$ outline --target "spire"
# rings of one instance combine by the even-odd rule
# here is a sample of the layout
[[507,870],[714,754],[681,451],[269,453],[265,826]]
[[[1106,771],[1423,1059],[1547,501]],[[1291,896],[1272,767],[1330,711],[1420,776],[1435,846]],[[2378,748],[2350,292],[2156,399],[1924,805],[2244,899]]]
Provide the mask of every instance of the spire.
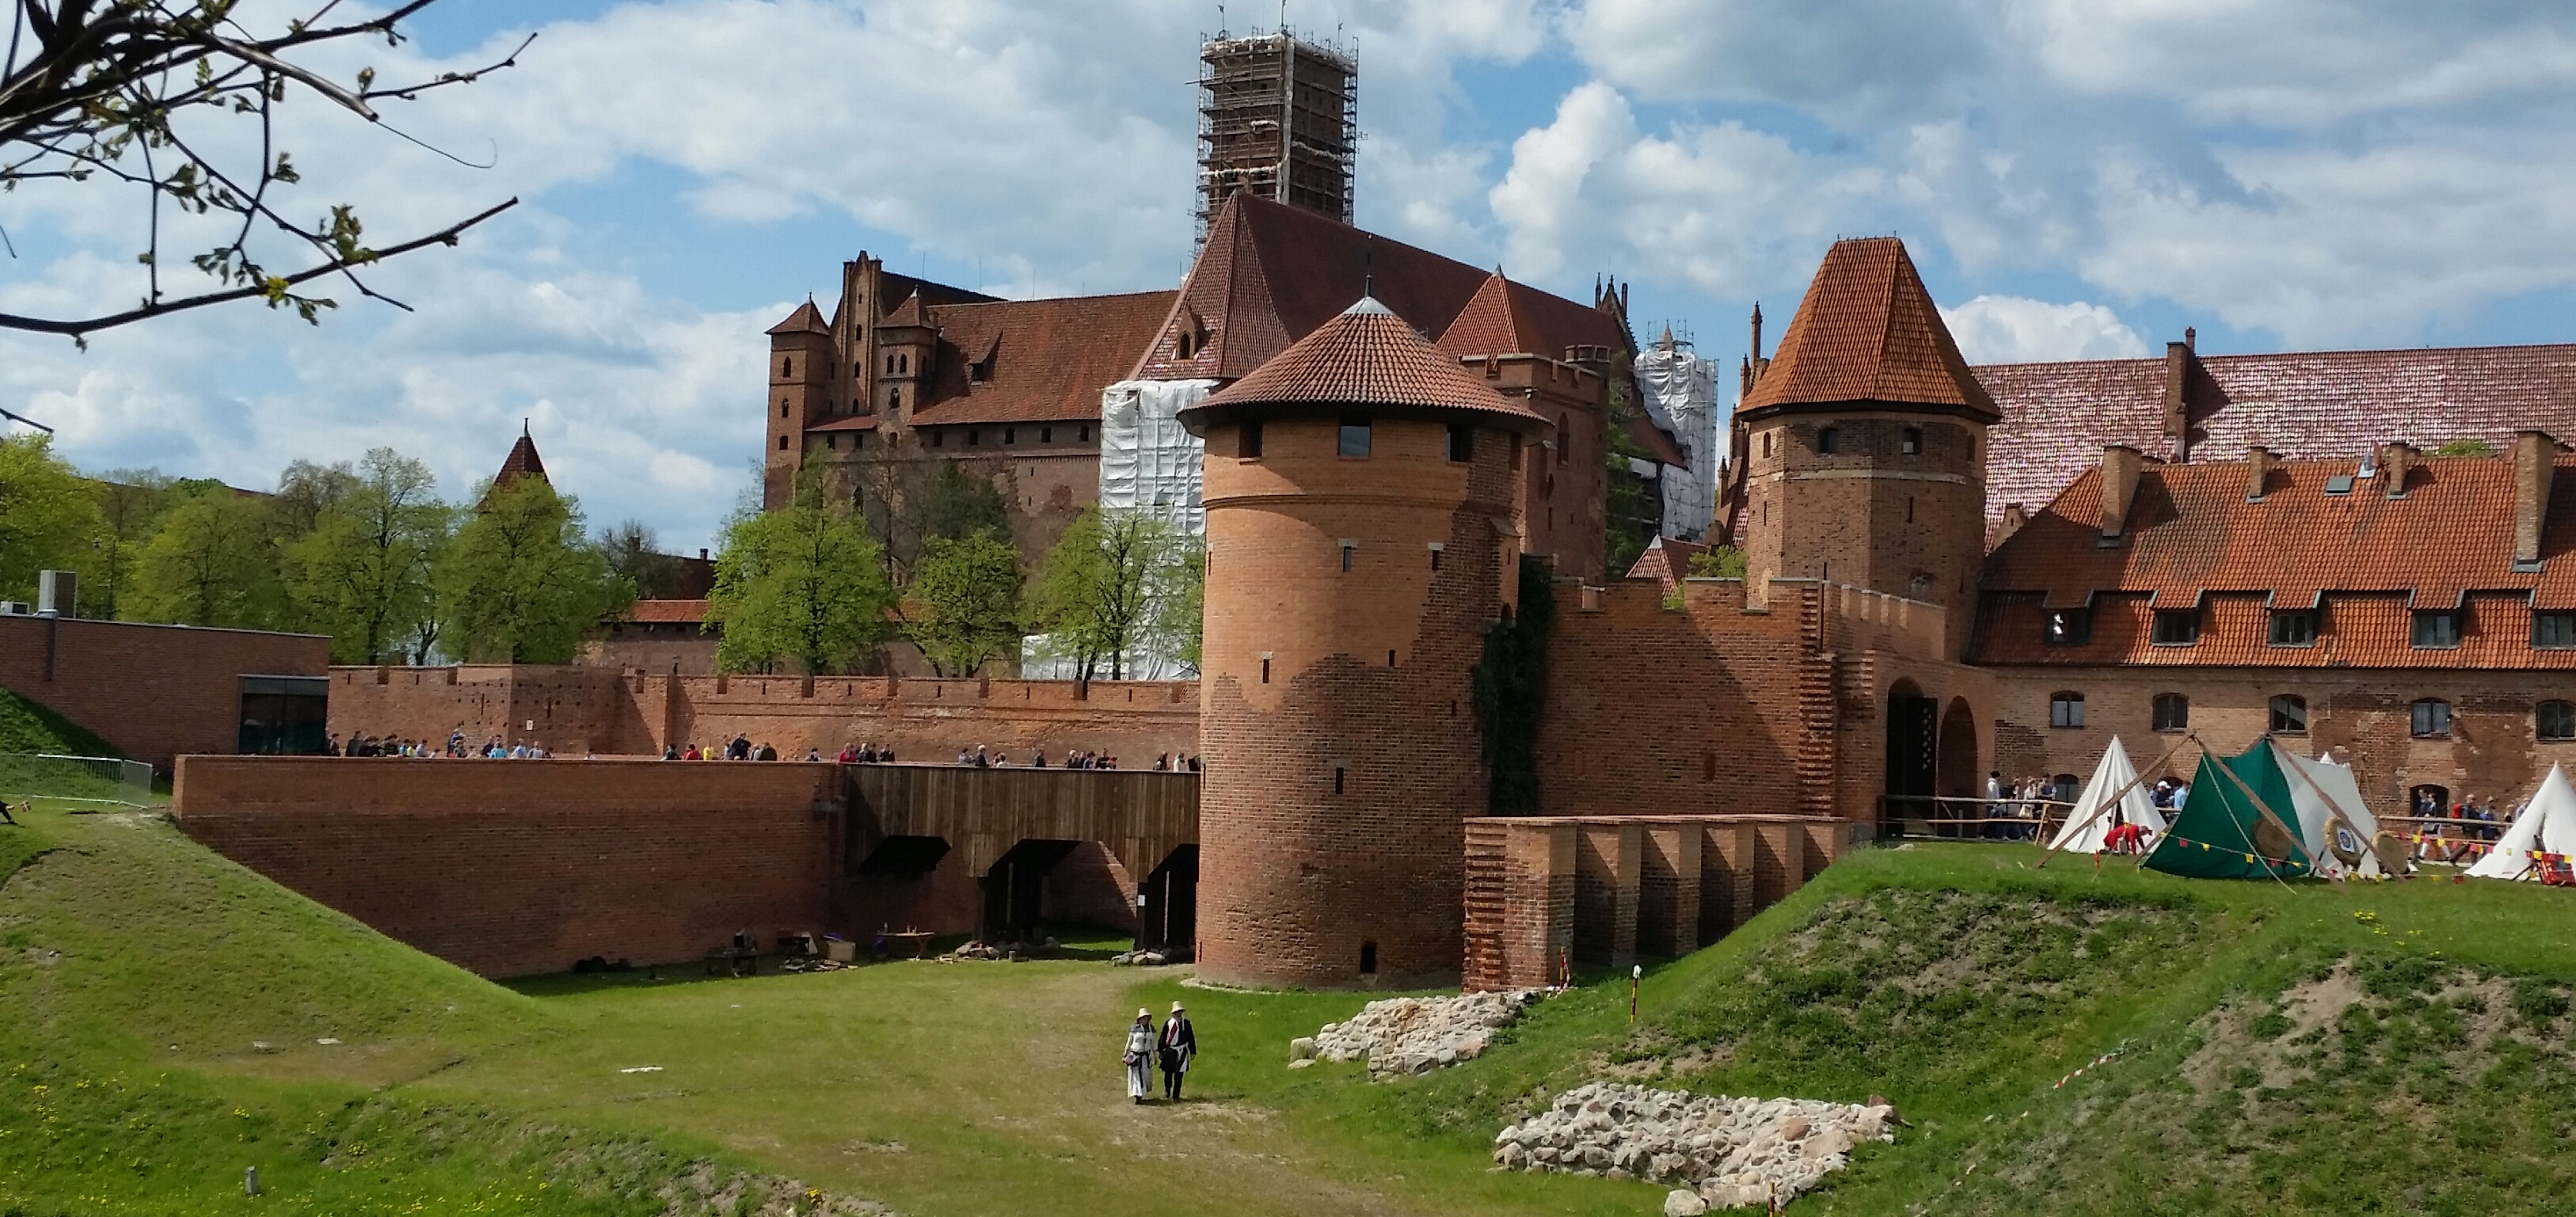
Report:
[[531,477],[550,483],[529,430],[528,420],[523,418],[523,429],[492,481],[495,489],[508,485],[522,477]]
[[1758,301],[1753,304],[1750,320],[1750,359],[1762,359],[1763,337],[1762,339],[1763,317]]

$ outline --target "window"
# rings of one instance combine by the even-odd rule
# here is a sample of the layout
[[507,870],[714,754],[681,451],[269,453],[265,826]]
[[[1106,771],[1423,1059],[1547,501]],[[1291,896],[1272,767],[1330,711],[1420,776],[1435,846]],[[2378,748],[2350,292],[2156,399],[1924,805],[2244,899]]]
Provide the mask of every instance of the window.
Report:
[[1444,547],[1441,543],[1434,542],[1428,545],[1430,568],[1433,572],[1438,572],[1441,568],[1441,559]]
[[1350,572],[1353,568],[1356,545],[1352,542],[1344,541],[1340,547],[1340,569],[1344,572]]
[[1085,423],[1078,426],[1077,442],[1089,443],[1091,439],[1091,427]]
[[1906,427],[1901,430],[1899,448],[1902,455],[1920,455],[1922,451],[1923,431],[1916,427]]
[[2458,646],[2460,642],[2461,614],[2456,610],[2441,611],[2419,611],[2413,615],[2411,646],[2419,648],[2445,648]]
[[899,410],[902,402],[901,389],[898,387],[889,389],[888,400],[890,410]]
[[1773,433],[1767,431],[1762,434],[1762,456],[1768,459],[1772,454]]
[[2155,645],[2189,646],[2198,641],[2199,615],[2197,610],[2184,609],[2180,610],[2158,610],[2154,612],[2151,630],[2151,642]]
[[1370,455],[1372,439],[1370,419],[1342,419],[1338,433],[1338,455],[1347,458],[1365,458]]
[[1016,429],[1006,427],[1003,432],[1003,438],[1002,442],[1007,445],[1011,445],[1016,443]]
[[1272,661],[1270,657],[1265,656],[1260,660],[1261,667],[1260,683],[1267,684],[1271,682],[1271,665]]
[[789,404],[787,400],[782,397],[779,414],[782,419],[789,417]]
[[1473,426],[1465,424],[1453,424],[1448,427],[1447,457],[1452,462],[1467,462],[1472,459],[1473,445]]
[[837,446],[837,435],[826,434],[826,445],[827,450],[836,450]]
[[2084,727],[2084,696],[2068,690],[2051,694],[2049,709],[2051,727],[2058,729],[2071,729]]
[[2435,699],[2422,699],[2414,702],[2411,708],[2411,734],[2418,738],[2449,738],[2451,729],[2451,705],[2446,701]]
[[2555,649],[2576,648],[2576,613],[2534,613],[2531,644],[2534,648]]
[[1562,466],[1570,462],[1571,448],[1570,416],[1561,412],[1554,439],[1556,451],[1556,463]]
[[1051,427],[1042,427],[1040,433],[1040,443],[1052,443],[1052,431]]
[[867,436],[865,432],[861,432],[854,435],[854,449],[862,449],[865,447]]
[[780,435],[778,442],[778,450],[785,451],[789,449],[789,437],[785,435]]
[[1257,459],[1262,456],[1263,438],[1262,423],[1256,419],[1241,424],[1238,430],[1238,457],[1244,459]]
[[2295,695],[2277,695],[2270,699],[2270,732],[2277,734],[2301,735],[2306,733],[2308,721],[2307,704],[2303,697]]
[[783,378],[792,376],[792,357],[782,357],[782,364],[781,375]]
[[980,446],[980,430],[971,428],[966,433],[966,446]]
[[1335,766],[1333,771],[1334,777],[1334,793],[1338,795],[1345,793],[1346,785],[1346,769],[1341,766]]
[[2064,646],[2079,646],[2089,642],[2092,624],[2092,615],[2090,609],[2068,609],[2047,611],[2044,624],[2044,642],[2049,645]]
[[932,430],[931,435],[932,447],[940,447],[944,446],[945,433],[937,430]]
[[1377,970],[1377,944],[1371,940],[1362,942],[1360,957],[1360,972],[1364,975],[1374,975]]
[[1838,452],[1839,442],[1838,427],[1824,427],[1817,433],[1816,450],[1821,455],[1833,455]]
[[2315,644],[2317,637],[2317,617],[2314,610],[2273,611],[2269,620],[2269,644],[2273,646],[2309,646]]
[[2558,700],[2540,702],[2535,711],[2536,734],[2541,741],[2565,741],[2576,740],[2576,703]]
[[2189,729],[2189,699],[2180,693],[2162,693],[2155,696],[2152,703],[2152,730],[2160,732],[2181,732]]

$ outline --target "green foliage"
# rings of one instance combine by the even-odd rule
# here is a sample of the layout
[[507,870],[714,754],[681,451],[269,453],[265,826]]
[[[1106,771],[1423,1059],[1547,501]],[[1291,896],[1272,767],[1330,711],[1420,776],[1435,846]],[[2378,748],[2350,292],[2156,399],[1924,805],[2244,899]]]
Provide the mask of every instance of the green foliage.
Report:
[[124,753],[102,738],[45,706],[5,689],[0,689],[0,753],[44,754],[99,757],[124,757]]
[[560,663],[571,661],[585,632],[632,601],[632,590],[611,576],[605,555],[585,541],[579,508],[540,478],[524,477],[490,489],[451,540],[434,575],[439,625],[446,649],[471,662]]
[[1629,464],[1629,459],[1650,460],[1649,454],[1632,436],[1629,428],[1643,420],[1642,412],[1629,396],[1626,377],[1611,377],[1608,396],[1607,442],[1603,445],[1606,489],[1605,524],[1606,577],[1623,577],[1661,530],[1660,502]]
[[989,530],[980,529],[962,540],[935,535],[926,541],[906,592],[907,632],[940,675],[970,675],[987,660],[1015,646],[1021,636],[1015,618],[1022,590],[1015,549]]
[[955,460],[942,461],[926,492],[921,521],[924,557],[931,539],[964,540],[982,531],[1004,539],[1010,536],[1007,508],[998,486],[992,480],[964,472]]
[[331,635],[334,662],[353,664],[401,662],[410,643],[436,627],[433,563],[449,539],[455,512],[436,497],[434,478],[425,466],[387,447],[368,451],[360,469],[319,513],[304,536],[289,547],[290,564],[297,574],[296,593],[312,626]]
[[91,484],[101,521],[89,564],[83,567],[83,613],[103,619],[123,618],[133,576],[142,549],[175,503],[172,480],[154,469],[110,471]]
[[1149,514],[1132,511],[1107,512],[1087,506],[1048,553],[1038,578],[1028,590],[1022,621],[1048,634],[1057,648],[1077,662],[1080,680],[1096,679],[1105,663],[1109,680],[1126,679],[1130,662],[1142,653],[1178,654],[1188,639],[1172,632],[1185,627],[1186,607],[1194,565],[1203,577],[1203,553],[1188,537]]
[[2527,1020],[2542,1022],[2554,1019],[2567,1013],[2570,1007],[2568,996],[2558,987],[2534,978],[2524,978],[2515,982],[2511,997],[2513,1009]]
[[53,453],[49,435],[0,435],[0,599],[33,601],[38,571],[45,569],[84,569],[90,556],[89,546],[101,526],[96,500],[69,463]]
[[717,580],[709,598],[708,623],[722,630],[717,659],[726,671],[768,671],[782,659],[795,661],[807,675],[840,670],[862,651],[889,636],[893,628],[887,618],[896,601],[879,548],[847,509],[823,501],[813,477],[800,485],[796,501],[776,511],[737,514],[722,537]]
[[1688,577],[1711,578],[1744,578],[1746,573],[1746,557],[1741,549],[1731,545],[1718,545],[1694,554],[1688,563],[1687,572]]
[[1525,555],[1519,569],[1519,610],[1516,616],[1486,633],[1482,660],[1472,673],[1472,697],[1479,724],[1483,759],[1490,771],[1489,804],[1494,815],[1535,815],[1541,802],[1536,741],[1545,709],[1547,649],[1556,613],[1548,566]]
[[1173,653],[1192,674],[1199,672],[1203,652],[1207,551],[1203,537],[1182,536],[1168,569],[1170,593],[1160,599],[1156,627],[1160,636],[1173,644]]
[[613,575],[633,588],[638,599],[668,599],[678,596],[681,567],[678,557],[660,552],[655,531],[639,520],[630,519],[600,533],[597,544],[606,556]]
[[2475,437],[2460,437],[2444,442],[2433,449],[2429,455],[2436,457],[2491,457],[2497,454],[2493,444],[2484,439]]
[[224,489],[197,495],[172,510],[140,553],[128,616],[137,620],[193,625],[256,629],[276,628],[285,612],[285,589],[267,507],[260,500]]

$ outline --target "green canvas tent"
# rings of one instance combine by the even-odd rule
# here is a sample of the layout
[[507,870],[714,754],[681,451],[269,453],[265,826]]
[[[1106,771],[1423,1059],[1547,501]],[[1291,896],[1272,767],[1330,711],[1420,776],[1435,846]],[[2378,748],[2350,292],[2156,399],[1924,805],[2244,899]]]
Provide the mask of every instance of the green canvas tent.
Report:
[[2220,758],[2204,752],[2184,806],[2175,813],[2166,833],[2143,864],[2149,868],[2183,876],[2221,878],[2304,877],[2313,871],[2310,853],[2291,817],[2294,806],[2290,782],[2275,757],[2268,735],[2239,756]]

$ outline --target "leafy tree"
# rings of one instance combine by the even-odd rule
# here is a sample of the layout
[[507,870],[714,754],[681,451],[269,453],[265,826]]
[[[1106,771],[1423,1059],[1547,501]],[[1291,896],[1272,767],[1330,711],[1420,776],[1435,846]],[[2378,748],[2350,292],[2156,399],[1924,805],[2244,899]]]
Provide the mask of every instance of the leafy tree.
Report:
[[[301,180],[291,154],[277,145],[279,110],[306,93],[375,124],[382,122],[381,104],[479,78],[516,58],[426,81],[380,82],[371,66],[347,73],[355,46],[379,38],[398,44],[404,23],[432,0],[408,0],[374,15],[332,22],[339,0],[308,0],[300,16],[277,5],[257,6],[255,22],[235,0],[20,0],[12,5],[0,68],[0,191],[66,189],[88,204],[101,186],[125,186],[144,196],[140,301],[120,310],[85,316],[0,315],[0,327],[80,336],[147,318],[228,301],[258,299],[312,321],[335,301],[300,289],[315,279],[339,278],[361,295],[383,298],[358,277],[362,268],[431,244],[455,244],[458,234],[515,204],[515,199],[428,235],[387,246],[370,246],[354,208],[336,204],[319,220],[289,217],[288,188]],[[195,293],[166,291],[162,279],[165,218],[212,217],[221,243],[186,260],[214,283]],[[294,269],[273,269],[263,263],[273,255],[301,263]]]
[[2447,441],[2433,449],[2430,455],[2436,457],[2491,457],[2496,455],[2496,449],[2488,440],[2475,437],[2461,437]]
[[980,529],[962,540],[935,536],[926,541],[905,596],[906,631],[940,675],[966,675],[1019,641],[1022,635],[1015,621],[1022,585],[1015,548],[988,529]]
[[39,569],[78,569],[91,554],[88,547],[100,527],[97,502],[69,463],[53,453],[49,436],[0,436],[0,599],[32,600]]
[[1603,447],[1605,466],[1605,554],[1608,577],[1624,576],[1661,529],[1660,505],[1644,479],[1635,474],[1628,461],[1650,459],[1648,452],[1632,437],[1628,426],[1642,415],[1629,396],[1625,377],[1613,377],[1609,386],[1607,440]]
[[806,674],[821,674],[843,667],[862,651],[890,635],[894,592],[884,570],[881,552],[847,508],[824,502],[818,476],[801,479],[795,502],[776,512],[740,511],[726,527],[707,613],[708,626],[723,630],[716,660],[727,671],[769,671],[782,658],[795,660]]
[[1687,575],[1691,577],[1712,578],[1744,578],[1747,570],[1746,557],[1740,548],[1730,545],[1720,545],[1712,547],[1692,556],[1687,566]]
[[1172,561],[1166,565],[1167,591],[1159,600],[1157,628],[1161,636],[1173,644],[1174,654],[1193,675],[1199,671],[1202,657],[1207,553],[1203,537],[1182,535]]
[[921,525],[925,551],[930,538],[962,540],[984,531],[1006,539],[1009,535],[1009,522],[1006,505],[997,484],[989,479],[964,472],[956,461],[942,461],[927,491]]
[[474,514],[457,530],[433,576],[440,630],[450,650],[471,662],[561,663],[571,661],[585,632],[632,600],[632,591],[612,575],[605,555],[585,541],[579,507],[540,478],[526,476],[488,490]]
[[660,552],[658,537],[654,530],[640,520],[630,519],[600,533],[597,543],[607,556],[612,572],[633,586],[639,599],[669,599],[677,594],[680,571],[679,559]]
[[275,530],[282,544],[290,545],[314,530],[326,514],[357,492],[361,476],[345,461],[325,466],[301,459],[291,462],[280,475],[278,489],[269,501]]
[[173,505],[172,480],[155,469],[109,471],[92,484],[101,520],[91,567],[85,569],[84,599],[96,604],[96,615],[109,620],[120,616],[141,550]]
[[290,549],[290,564],[298,574],[295,590],[313,622],[332,636],[333,659],[343,663],[376,663],[401,660],[425,623],[434,621],[433,566],[453,527],[453,509],[435,497],[435,479],[424,465],[387,447],[370,450],[351,477],[352,487],[319,515],[312,527]]
[[1480,731],[1483,758],[1490,771],[1489,807],[1498,816],[1535,814],[1540,808],[1541,787],[1536,747],[1546,699],[1547,652],[1556,614],[1549,568],[1538,559],[1524,555],[1519,568],[1519,614],[1487,632],[1482,660],[1472,673],[1472,694]]
[[272,628],[284,606],[278,556],[269,534],[270,511],[261,499],[230,491],[197,494],[173,509],[140,552],[130,616],[139,620],[237,628]]
[[1080,680],[1093,680],[1105,660],[1110,680],[1125,679],[1130,662],[1140,651],[1176,641],[1163,636],[1161,627],[1175,618],[1165,604],[1186,592],[1186,579],[1177,573],[1194,551],[1190,539],[1150,514],[1130,511],[1107,513],[1095,506],[1084,509],[1047,555],[1039,579],[1029,590],[1023,621],[1046,632],[1077,661]]

